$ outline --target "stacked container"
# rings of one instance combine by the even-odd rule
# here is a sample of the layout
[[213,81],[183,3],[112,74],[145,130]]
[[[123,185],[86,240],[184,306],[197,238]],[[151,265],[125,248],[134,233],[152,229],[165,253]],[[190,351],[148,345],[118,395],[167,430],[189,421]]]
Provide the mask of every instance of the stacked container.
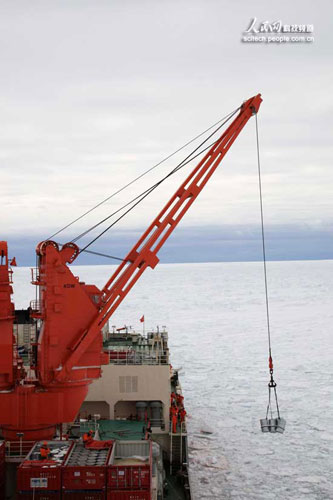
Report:
[[4,441],[0,441],[0,500],[3,500],[5,497],[5,443]]
[[51,452],[49,458],[42,460],[40,456],[40,449],[43,443],[37,441],[25,459],[17,469],[17,498],[21,500],[41,499],[46,500],[60,500],[61,496],[62,472],[62,465],[64,464],[73,444],[72,442],[66,441],[48,441],[47,444]]
[[106,496],[106,469],[112,449],[112,445],[104,449],[93,449],[85,448],[81,442],[74,445],[69,454],[64,465],[62,475],[62,488],[63,500],[104,500]]
[[107,472],[107,500],[151,500],[152,474],[152,445],[150,441],[116,441],[110,455]]

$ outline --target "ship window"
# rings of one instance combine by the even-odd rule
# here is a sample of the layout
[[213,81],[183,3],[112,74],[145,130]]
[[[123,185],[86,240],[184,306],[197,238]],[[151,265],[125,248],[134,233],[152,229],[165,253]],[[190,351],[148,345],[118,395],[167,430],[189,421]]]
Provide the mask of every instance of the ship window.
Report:
[[119,379],[119,392],[122,393],[128,393],[137,392],[138,390],[138,377],[136,376],[120,376]]

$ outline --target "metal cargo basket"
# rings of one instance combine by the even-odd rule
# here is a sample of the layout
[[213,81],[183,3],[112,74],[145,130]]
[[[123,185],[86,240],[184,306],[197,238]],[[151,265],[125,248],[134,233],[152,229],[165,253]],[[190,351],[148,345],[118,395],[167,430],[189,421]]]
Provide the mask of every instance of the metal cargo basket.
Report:
[[261,428],[262,432],[281,433],[281,434],[285,431],[286,420],[282,418],[272,418],[270,419],[266,418],[260,420]]
[[[276,388],[276,384],[273,378],[273,367],[271,355],[269,359],[270,365],[270,381],[268,385],[269,393],[269,397],[267,409],[266,414],[266,418],[260,420],[261,430],[265,433],[269,432],[272,433],[278,433],[282,434],[284,432],[286,424],[286,420],[280,417],[280,414],[278,402]],[[271,398],[271,394],[272,390],[274,393],[276,408],[276,413],[273,410]],[[273,418],[273,414],[278,414],[276,418]],[[268,418],[270,414],[270,418]]]

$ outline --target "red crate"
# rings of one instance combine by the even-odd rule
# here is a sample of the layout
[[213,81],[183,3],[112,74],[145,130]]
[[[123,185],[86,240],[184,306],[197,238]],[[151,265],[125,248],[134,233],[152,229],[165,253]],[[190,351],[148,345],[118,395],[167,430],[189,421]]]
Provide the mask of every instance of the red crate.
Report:
[[20,491],[16,493],[16,499],[19,500],[61,500],[61,495],[60,491],[35,490],[35,492],[31,491]]
[[[110,490],[118,491],[119,490],[131,490],[135,491],[140,490],[150,490],[151,486],[152,470],[152,447],[151,442],[143,441],[116,441],[111,453],[107,470],[107,485]],[[148,463],[124,464],[117,462],[117,458],[131,458],[132,455],[141,455],[148,456]]]
[[[51,459],[45,460],[39,460],[34,457],[39,457],[39,450],[41,443],[37,442],[31,450],[27,457],[17,469],[17,490],[26,494],[27,492],[35,490],[46,491],[61,491],[61,467],[64,462],[67,455],[62,460],[57,462]],[[73,444],[68,442],[52,441],[48,442],[49,447],[59,447],[61,444],[67,446],[67,454],[68,454]]]
[[20,491],[32,491],[33,489],[34,480],[40,479],[45,481],[45,490],[61,490],[61,466],[56,466],[48,467],[41,461],[39,462],[24,462],[17,470],[17,489]]
[[151,469],[150,465],[131,465],[125,466],[109,466],[108,471],[108,487],[115,490],[128,489],[136,490],[137,489],[150,489],[150,485]]
[[106,466],[64,466],[62,474],[62,488],[66,490],[94,490],[105,489],[106,485]]
[[[75,444],[68,455],[62,469],[62,486],[63,490],[105,490],[106,486],[106,470],[112,448],[112,443],[108,442],[108,448],[105,448],[107,442],[100,442],[104,444],[104,449],[89,449],[80,443]],[[90,460],[91,455],[98,461],[99,465],[91,465]]]
[[108,489],[107,492],[107,500],[151,500],[151,495],[150,491],[144,490],[133,490],[129,491],[123,490],[116,490]]
[[68,491],[63,491],[62,496],[62,500],[105,500],[106,498],[106,492],[105,490],[101,491],[87,490],[74,490],[76,491],[70,490],[66,490]]

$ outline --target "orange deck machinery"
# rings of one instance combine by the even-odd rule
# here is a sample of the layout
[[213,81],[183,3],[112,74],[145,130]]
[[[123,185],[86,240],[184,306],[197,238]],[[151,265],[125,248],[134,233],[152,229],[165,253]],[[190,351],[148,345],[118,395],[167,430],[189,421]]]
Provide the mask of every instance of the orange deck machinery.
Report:
[[31,312],[38,326],[35,350],[35,364],[28,369],[17,354],[13,332],[14,322],[14,306],[11,300],[12,269],[9,263],[6,242],[0,242],[0,426],[5,439],[17,440],[17,434],[24,435],[24,440],[38,440],[52,437],[58,424],[74,420],[87,394],[89,384],[101,375],[101,366],[109,360],[103,351],[101,330],[148,266],[154,268],[159,261],[157,255],[160,249],[202,190],[251,116],[258,112],[262,100],[259,94],[244,102],[230,125],[208,151],[124,259],[102,290],[82,282],[74,275],[68,265],[74,261],[80,251],[72,241],[59,248],[58,244],[50,240],[39,243],[36,249],[38,265],[33,281],[39,288],[38,301]]

